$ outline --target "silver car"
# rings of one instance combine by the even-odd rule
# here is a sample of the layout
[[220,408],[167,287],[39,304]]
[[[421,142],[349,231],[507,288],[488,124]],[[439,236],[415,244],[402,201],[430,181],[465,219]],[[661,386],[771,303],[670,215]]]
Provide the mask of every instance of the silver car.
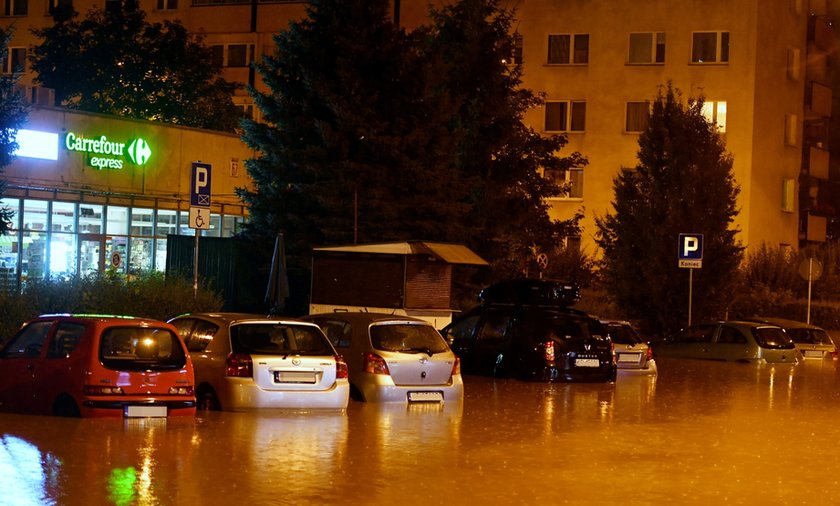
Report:
[[618,320],[601,320],[609,335],[613,344],[616,357],[616,363],[619,370],[631,370],[653,374],[657,374],[657,366],[653,354],[653,350],[628,321]]
[[832,339],[824,329],[807,323],[786,319],[770,317],[753,317],[748,320],[772,324],[784,328],[795,344],[796,347],[805,359],[837,359],[838,355],[838,351]]
[[781,327],[764,323],[744,321],[722,321],[710,323],[703,323],[690,326],[675,336],[654,346],[655,356],[705,359],[727,361],[771,363],[797,363],[802,359],[801,355],[788,335]]
[[258,408],[308,409],[345,409],[349,401],[349,386],[347,366],[320,329],[315,324],[287,318],[273,318],[241,313],[194,313],[179,316],[170,320],[184,340],[190,353],[195,372],[196,396],[199,409],[210,410],[240,410]]
[[316,314],[301,318],[316,323],[322,328],[338,351],[347,359],[352,395],[360,400],[376,402],[441,402],[460,401],[463,396],[463,385],[459,360],[436,329],[426,321],[404,316],[357,312]]

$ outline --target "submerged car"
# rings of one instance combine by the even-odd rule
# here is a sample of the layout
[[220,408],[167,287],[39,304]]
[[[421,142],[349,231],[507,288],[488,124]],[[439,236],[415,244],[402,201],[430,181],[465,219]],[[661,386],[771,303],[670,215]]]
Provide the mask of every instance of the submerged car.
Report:
[[349,379],[354,397],[360,400],[375,402],[439,402],[460,401],[463,396],[463,385],[460,369],[460,361],[434,327],[424,320],[403,316],[362,312],[336,312],[303,316],[303,320],[314,322],[322,328],[338,351],[346,358],[349,371]]
[[[577,290],[569,284],[548,280],[533,280],[523,279],[492,286],[482,292],[481,304],[456,318],[441,331],[460,360],[463,373],[502,377],[513,377],[525,380],[552,382],[609,382],[615,380],[617,370],[613,346],[606,330],[599,320],[586,313],[566,306],[575,302]],[[506,292],[503,287],[515,287]]]
[[195,369],[196,393],[199,410],[242,410],[260,408],[311,409],[319,408],[346,409],[349,399],[349,384],[346,364],[317,325],[289,318],[275,318],[239,313],[193,313],[179,316],[170,320],[184,340],[192,358]]
[[746,362],[779,363],[796,363],[802,358],[794,343],[782,327],[765,323],[746,321],[720,321],[718,322],[695,324],[685,329],[677,335],[655,346],[654,351],[656,356]]
[[632,370],[654,374],[658,371],[651,347],[628,321],[620,320],[608,320],[602,319],[601,322],[605,327],[615,348],[616,363],[619,370]]
[[805,359],[838,359],[838,351],[832,339],[825,330],[817,326],[802,322],[782,318],[764,317],[753,317],[748,320],[772,324],[784,328],[787,333],[793,341],[796,347]]
[[164,322],[150,319],[105,315],[54,314],[41,316],[27,322],[0,351],[0,411],[79,417],[164,417],[196,414],[193,367],[184,345],[174,327]]

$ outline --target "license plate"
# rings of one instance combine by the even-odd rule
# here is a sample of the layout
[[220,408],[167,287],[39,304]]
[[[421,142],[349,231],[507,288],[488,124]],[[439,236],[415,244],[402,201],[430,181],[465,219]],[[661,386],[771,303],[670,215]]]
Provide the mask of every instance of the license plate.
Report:
[[578,358],[574,360],[577,367],[599,367],[600,363],[598,359],[588,358]]
[[638,363],[642,354],[636,353],[622,353],[618,355],[618,362],[629,362]]
[[823,356],[823,352],[818,350],[807,350],[804,352],[804,356],[810,358],[822,358]]
[[309,371],[274,371],[274,379],[276,383],[286,383],[309,384],[315,384],[317,380],[315,372]]
[[425,402],[429,403],[436,402],[444,402],[443,393],[439,391],[421,391],[417,392],[408,392],[408,402]]
[[163,417],[167,417],[167,406],[154,406],[132,405],[124,407],[124,416],[128,418],[142,418]]

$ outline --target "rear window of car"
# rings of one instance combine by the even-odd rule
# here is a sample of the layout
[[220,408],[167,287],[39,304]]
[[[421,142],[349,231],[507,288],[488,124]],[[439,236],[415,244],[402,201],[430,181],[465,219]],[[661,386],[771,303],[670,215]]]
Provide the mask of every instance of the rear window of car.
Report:
[[643,341],[636,331],[631,326],[623,324],[607,324],[606,327],[609,334],[613,342],[620,344],[633,345],[642,343]]
[[807,344],[814,344],[829,345],[834,344],[826,332],[822,330],[802,328],[790,328],[785,330],[794,343]]
[[321,355],[334,355],[334,350],[326,337],[317,327],[308,325],[294,325],[283,323],[243,323],[230,326],[232,352],[260,355],[288,355],[292,354],[316,356]]
[[435,328],[429,325],[421,324],[374,324],[370,328],[371,345],[376,349],[384,351],[411,353],[426,353],[431,354],[449,351],[448,346]]
[[519,335],[526,336],[532,341],[541,341],[548,339],[563,341],[571,341],[583,339],[606,339],[608,334],[607,329],[597,319],[575,314],[566,314],[536,310],[524,311],[523,324],[520,329]]
[[130,326],[107,327],[102,333],[100,341],[99,358],[105,368],[124,371],[167,370],[182,369],[186,364],[186,354],[177,334],[166,328]]
[[757,344],[761,347],[766,348],[774,348],[785,349],[794,348],[795,346],[789,335],[782,329],[777,327],[756,327],[752,332]]

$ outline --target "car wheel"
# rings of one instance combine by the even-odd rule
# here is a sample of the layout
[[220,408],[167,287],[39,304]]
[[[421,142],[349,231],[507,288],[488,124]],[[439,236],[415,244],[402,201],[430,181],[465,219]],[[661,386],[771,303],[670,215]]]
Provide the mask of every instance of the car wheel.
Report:
[[77,418],[81,417],[80,411],[76,403],[73,398],[67,395],[62,395],[54,402],[52,413],[55,416]]
[[199,393],[197,397],[197,409],[204,412],[209,411],[221,411],[221,406],[215,393],[211,390],[207,389]]

